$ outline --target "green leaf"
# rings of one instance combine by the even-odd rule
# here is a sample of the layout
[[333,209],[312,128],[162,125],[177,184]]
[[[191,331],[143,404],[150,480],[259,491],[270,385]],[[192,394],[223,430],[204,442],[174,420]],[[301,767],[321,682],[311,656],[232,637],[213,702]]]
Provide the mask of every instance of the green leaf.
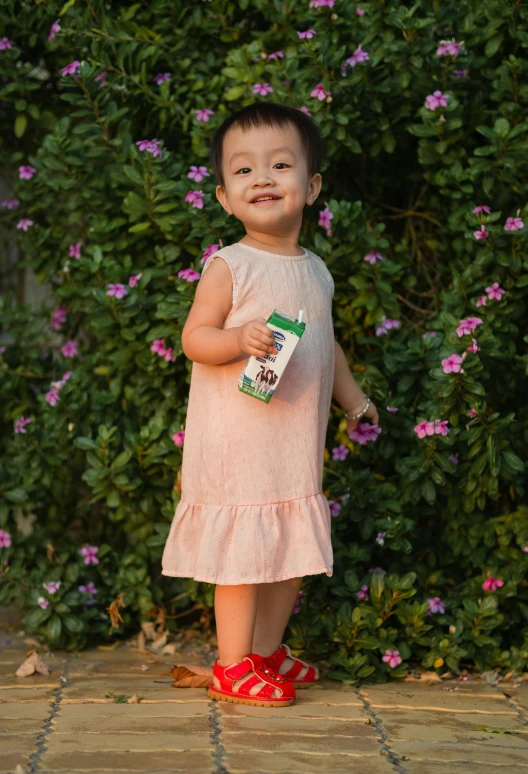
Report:
[[128,230],[129,232],[134,233],[138,233],[143,232],[151,228],[151,222],[141,222],[131,226]]
[[62,630],[62,623],[61,618],[58,614],[53,614],[48,621],[46,629],[46,636],[50,644],[57,643],[60,637]]
[[27,117],[23,114],[18,114],[15,120],[14,129],[15,136],[20,139],[24,134],[27,127]]
[[510,451],[502,451],[501,455],[505,462],[508,467],[516,472],[520,472],[524,471],[525,465],[521,459],[517,455]]
[[503,40],[503,34],[496,34],[487,41],[484,51],[486,57],[489,58],[495,55],[498,51],[502,44]]

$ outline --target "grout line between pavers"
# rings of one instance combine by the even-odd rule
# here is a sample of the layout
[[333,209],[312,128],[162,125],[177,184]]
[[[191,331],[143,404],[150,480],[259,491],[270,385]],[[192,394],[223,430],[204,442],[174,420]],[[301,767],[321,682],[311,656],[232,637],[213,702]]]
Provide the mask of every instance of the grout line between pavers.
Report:
[[41,771],[41,759],[47,748],[48,738],[53,731],[53,722],[59,712],[64,690],[69,685],[69,660],[66,660],[65,666],[61,671],[60,680],[60,684],[54,691],[55,694],[47,720],[43,724],[43,731],[38,735],[36,745],[36,750],[29,756],[28,769],[29,774]]
[[221,716],[218,707],[218,702],[212,699],[209,703],[209,721],[212,729],[210,734],[213,744],[213,750],[212,754],[215,767],[214,774],[229,774],[227,766],[225,762],[226,752],[222,739]]
[[382,753],[387,755],[388,759],[398,774],[406,774],[406,770],[398,753],[388,744],[389,736],[383,725],[381,717],[379,717],[368,698],[361,693],[361,689],[354,688],[355,693],[362,702],[366,711],[373,721],[373,724],[379,736],[378,740],[381,746]]
[[528,717],[524,709],[511,694],[507,693],[503,688],[500,688],[506,703],[514,709],[518,715],[521,723],[528,727]]

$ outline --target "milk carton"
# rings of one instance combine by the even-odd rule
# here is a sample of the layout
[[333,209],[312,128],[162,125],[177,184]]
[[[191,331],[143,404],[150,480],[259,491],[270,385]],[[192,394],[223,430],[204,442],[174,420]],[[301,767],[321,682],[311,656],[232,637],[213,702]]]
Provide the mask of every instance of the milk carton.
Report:
[[238,386],[239,390],[264,402],[269,403],[277,387],[294,350],[305,330],[305,324],[302,320],[303,310],[300,310],[298,320],[275,309],[266,322],[273,334],[278,355],[267,354],[263,357],[250,356],[239,378]]

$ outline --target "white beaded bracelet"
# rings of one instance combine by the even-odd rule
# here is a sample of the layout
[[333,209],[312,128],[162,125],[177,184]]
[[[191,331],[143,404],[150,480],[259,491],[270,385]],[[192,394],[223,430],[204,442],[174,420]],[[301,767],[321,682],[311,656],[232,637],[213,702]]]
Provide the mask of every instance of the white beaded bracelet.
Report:
[[369,397],[365,396],[367,400],[366,406],[365,407],[361,412],[357,414],[349,417],[347,413],[345,413],[345,417],[349,420],[355,420],[360,418],[365,414],[369,407],[371,402]]

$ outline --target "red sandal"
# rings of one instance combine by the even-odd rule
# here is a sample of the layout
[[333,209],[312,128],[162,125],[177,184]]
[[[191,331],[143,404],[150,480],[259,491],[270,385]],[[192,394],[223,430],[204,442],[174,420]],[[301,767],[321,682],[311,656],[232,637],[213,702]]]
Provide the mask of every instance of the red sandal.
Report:
[[[276,673],[280,674],[296,688],[300,688],[309,687],[319,682],[319,670],[314,666],[292,655],[289,647],[285,644],[281,644],[278,650],[269,656],[264,658],[265,665],[272,668]],[[290,658],[294,662],[290,669],[282,673],[279,670],[286,658]],[[298,677],[305,667],[306,669],[305,673],[302,677]]]
[[[294,703],[296,696],[295,688],[283,676],[278,674],[264,662],[263,657],[258,654],[250,654],[241,661],[225,666],[220,665],[217,660],[214,665],[213,672],[213,677],[217,679],[219,687],[213,683],[209,686],[208,695],[211,699],[263,707],[278,707],[289,706]],[[260,689],[250,694],[251,689],[256,686]]]

